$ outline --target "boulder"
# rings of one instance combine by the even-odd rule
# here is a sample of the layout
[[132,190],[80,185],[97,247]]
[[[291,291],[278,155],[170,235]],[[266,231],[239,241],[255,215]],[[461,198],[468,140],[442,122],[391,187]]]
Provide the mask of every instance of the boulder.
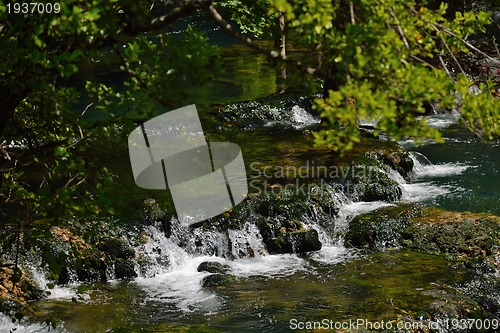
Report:
[[216,273],[217,274],[212,274],[204,277],[202,281],[202,287],[205,288],[210,288],[223,286],[229,283],[231,279],[230,279],[229,275]]
[[199,272],[220,273],[226,273],[228,272],[230,268],[228,265],[217,262],[213,262],[205,261],[207,262],[203,262],[198,266],[197,271]]
[[118,279],[129,278],[133,278],[137,277],[137,275],[134,269],[134,263],[132,260],[119,258],[115,260],[115,277]]
[[284,227],[281,227],[275,235],[274,237],[265,237],[265,235],[269,236],[269,233],[263,234],[265,243],[269,253],[279,254],[290,253],[301,253],[320,250],[322,245],[318,237],[318,233],[315,229],[288,230]]
[[118,238],[111,238],[101,243],[100,249],[112,258],[114,259],[118,258],[125,259],[130,258],[135,256],[135,250],[125,241]]
[[396,171],[403,177],[406,178],[409,176],[413,169],[414,163],[409,153],[404,150],[400,149],[395,151],[383,150],[375,150],[367,154],[369,157],[374,159]]
[[368,213],[356,216],[351,222],[345,236],[345,244],[347,247],[368,248],[380,250],[392,247],[401,247],[403,242],[403,236],[407,229],[411,224],[411,218],[422,215],[420,206],[413,204],[401,204],[397,206],[384,207]]

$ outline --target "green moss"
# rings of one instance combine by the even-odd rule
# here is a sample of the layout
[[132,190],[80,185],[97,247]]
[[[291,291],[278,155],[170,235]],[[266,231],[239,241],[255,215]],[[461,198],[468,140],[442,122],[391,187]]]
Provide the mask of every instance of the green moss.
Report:
[[403,237],[406,231],[411,225],[411,218],[422,215],[422,210],[420,206],[413,204],[399,204],[396,206],[384,207],[368,213],[356,216],[350,223],[347,231],[345,235],[345,245],[349,247],[368,248],[381,250],[387,248],[403,246]]

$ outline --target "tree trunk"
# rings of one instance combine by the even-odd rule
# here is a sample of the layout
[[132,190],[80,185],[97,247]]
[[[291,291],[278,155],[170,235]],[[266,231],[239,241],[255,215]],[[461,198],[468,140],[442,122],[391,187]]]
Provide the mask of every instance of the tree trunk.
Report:
[[[280,55],[282,58],[286,57],[286,35],[285,28],[286,30],[285,16],[283,12],[280,12],[276,20],[276,24],[279,29],[279,37],[275,39],[274,43],[276,48],[280,49]],[[276,80],[277,90],[277,94],[285,92],[286,86],[286,78],[287,76],[286,65],[284,62],[277,71]]]

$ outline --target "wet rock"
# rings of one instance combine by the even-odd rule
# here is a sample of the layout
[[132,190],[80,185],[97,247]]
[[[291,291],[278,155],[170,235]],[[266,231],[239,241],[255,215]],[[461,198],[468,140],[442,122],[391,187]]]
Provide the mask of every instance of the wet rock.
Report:
[[133,278],[137,277],[137,274],[134,269],[134,262],[131,260],[119,258],[115,261],[115,268],[114,272],[117,279],[129,278]]
[[223,286],[228,284],[231,280],[229,276],[225,274],[221,274],[217,273],[216,274],[212,274],[204,277],[202,281],[202,287],[205,288],[210,288]]
[[155,225],[159,226],[168,239],[171,235],[171,224],[170,220],[165,211],[161,209],[159,205],[157,204],[155,199],[148,198],[143,201],[144,212],[143,213],[144,222],[149,225]]
[[197,271],[199,272],[220,273],[226,273],[228,272],[230,268],[228,265],[217,262],[211,262],[205,261],[207,262],[203,262],[198,266]]
[[274,233],[274,237],[269,237],[271,232],[265,233],[264,241],[269,253],[277,254],[292,253],[301,253],[320,250],[322,245],[318,237],[318,232],[313,229],[303,229],[296,231],[288,231],[285,227],[281,227],[278,231]]
[[392,169],[397,171],[402,177],[407,178],[413,170],[414,163],[410,155],[407,151],[401,150],[394,151],[382,150],[376,150],[369,153],[368,156],[388,166]]
[[402,205],[381,208],[369,213],[360,215],[354,218],[350,223],[345,236],[345,243],[346,247],[369,248],[380,250],[387,248],[401,247],[403,242],[403,236],[408,227],[411,225],[411,218],[422,215],[420,206],[413,204],[400,204]]
[[114,266],[114,272],[115,278],[119,279],[128,278],[132,278],[137,277],[137,273],[136,273],[134,268],[135,264],[133,260],[132,260],[135,256],[135,250],[129,245],[127,241],[117,238],[111,238],[100,244],[100,249],[108,256],[107,261],[107,265],[102,265],[101,267],[105,273],[106,266]]
[[498,59],[493,58],[491,59],[482,59],[478,61],[478,63],[481,67],[481,71],[489,78],[496,80],[500,79],[500,60]]
[[292,242],[292,247],[293,251],[297,253],[301,253],[320,250],[322,248],[322,244],[318,237],[318,232],[312,228],[311,230],[307,230],[291,232],[288,234],[291,244]]
[[347,193],[354,201],[381,201],[392,202],[399,201],[402,196],[402,191],[401,187],[377,166],[369,165],[357,165],[351,167],[352,169],[346,174],[348,175],[344,180],[343,187],[347,189]]
[[116,238],[112,238],[103,242],[100,247],[102,251],[109,255],[110,257],[114,259],[118,258],[125,259],[133,257],[135,253],[134,249],[124,240]]

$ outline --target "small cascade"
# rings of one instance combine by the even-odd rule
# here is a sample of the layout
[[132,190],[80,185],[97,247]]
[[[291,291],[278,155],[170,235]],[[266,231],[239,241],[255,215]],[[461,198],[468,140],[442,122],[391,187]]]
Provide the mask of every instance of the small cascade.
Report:
[[472,166],[459,163],[447,163],[433,164],[426,156],[419,152],[415,151],[408,152],[414,163],[413,173],[410,178],[411,182],[407,182],[395,172],[391,172],[389,176],[394,178],[404,188],[405,192],[404,199],[413,202],[424,202],[437,197],[446,195],[458,189],[451,185],[436,184],[436,180],[461,174]]
[[415,172],[419,172],[423,171],[426,166],[434,167],[434,166],[430,160],[424,155],[416,151],[411,151],[409,153],[414,163],[414,170]]
[[335,208],[338,212],[336,217],[334,218],[330,216],[314,205],[311,205],[311,215],[305,215],[303,221],[307,227],[317,230],[318,232],[319,239],[323,245],[323,248],[332,246],[343,247],[343,241],[342,234],[348,226],[348,217],[344,214],[343,207],[353,202],[352,200],[347,194],[328,184],[322,184],[321,188],[317,190],[325,191],[327,194],[335,204]]
[[142,234],[143,244],[135,247],[137,264],[136,273],[141,277],[153,277],[157,275],[162,274],[181,266],[190,259],[190,257],[186,250],[180,247],[173,237],[167,238],[161,230],[153,226],[147,226]]
[[230,241],[231,247],[231,253],[233,258],[259,257],[267,255],[268,253],[261,234],[256,225],[246,222],[240,230],[228,230],[228,236]]
[[[266,127],[275,127],[279,128],[300,130],[320,123],[320,117],[312,108],[311,100],[317,96],[306,97],[286,96],[274,96],[251,101],[237,103],[227,106],[220,115],[227,121],[232,122],[241,122],[256,125],[262,125]],[[244,126],[241,128],[254,128],[254,126]]]
[[291,110],[292,112],[292,120],[295,124],[292,125],[297,129],[302,129],[310,126],[315,124],[319,124],[321,120],[319,118],[315,117],[308,112],[303,108],[297,105],[294,105]]

